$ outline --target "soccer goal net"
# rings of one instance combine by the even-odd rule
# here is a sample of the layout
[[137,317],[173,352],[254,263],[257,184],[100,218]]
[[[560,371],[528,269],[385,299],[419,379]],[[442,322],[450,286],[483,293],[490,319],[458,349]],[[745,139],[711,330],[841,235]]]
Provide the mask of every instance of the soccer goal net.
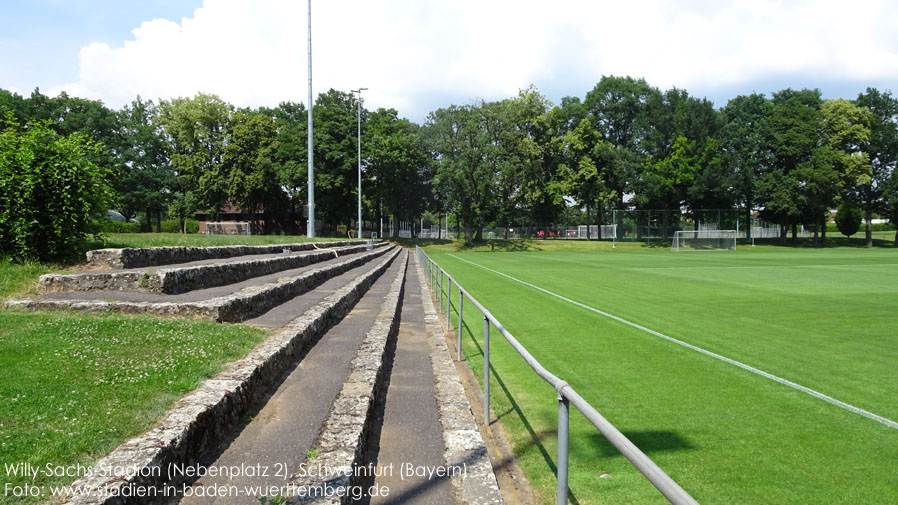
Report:
[[675,232],[674,235],[671,250],[676,251],[736,250],[737,230],[681,230]]

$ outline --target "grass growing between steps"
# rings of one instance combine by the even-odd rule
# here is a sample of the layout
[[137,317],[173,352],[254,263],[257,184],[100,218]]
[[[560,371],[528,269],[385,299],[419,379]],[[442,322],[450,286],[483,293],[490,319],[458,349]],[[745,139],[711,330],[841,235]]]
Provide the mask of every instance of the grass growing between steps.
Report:
[[[0,486],[37,486],[42,495],[28,498],[17,497],[11,492],[0,492],[0,504],[34,502],[50,499],[50,486],[66,486],[78,476],[51,476],[46,474],[46,465],[70,470],[76,464],[89,465],[129,438],[146,431],[184,394],[221,369],[223,364],[240,358],[267,336],[267,332],[241,325],[224,325],[202,321],[48,312],[27,313],[0,309]],[[35,478],[13,475],[13,467],[25,463],[39,467],[43,471]]]

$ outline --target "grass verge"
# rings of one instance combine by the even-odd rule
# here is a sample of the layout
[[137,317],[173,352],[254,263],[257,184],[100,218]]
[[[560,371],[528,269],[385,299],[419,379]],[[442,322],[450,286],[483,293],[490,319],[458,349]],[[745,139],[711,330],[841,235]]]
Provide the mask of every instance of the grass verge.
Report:
[[221,369],[223,364],[240,358],[268,334],[264,331],[240,325],[222,325],[210,322],[107,315],[101,316],[71,313],[23,312],[0,310],[0,480],[3,486],[38,486],[42,496],[23,499],[8,493],[0,493],[0,504],[47,499],[50,486],[67,485],[74,477],[40,475],[35,479],[12,475],[11,465],[26,463],[44,468],[49,464],[53,467],[71,468],[76,464],[89,465],[129,438],[148,430],[178,398]]

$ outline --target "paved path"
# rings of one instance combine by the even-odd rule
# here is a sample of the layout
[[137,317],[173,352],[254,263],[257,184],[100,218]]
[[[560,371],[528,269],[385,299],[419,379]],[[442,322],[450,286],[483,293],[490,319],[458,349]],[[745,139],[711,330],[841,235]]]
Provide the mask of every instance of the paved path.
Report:
[[434,388],[434,377],[423,314],[421,285],[415,271],[417,259],[409,262],[409,273],[406,277],[400,327],[386,395],[377,407],[379,415],[369,440],[368,462],[376,462],[380,468],[393,471],[379,471],[374,483],[379,487],[389,489],[389,495],[384,497],[376,496],[370,499],[370,504],[429,504],[442,505],[452,503],[452,492],[448,479],[400,476],[401,466],[410,465],[416,468],[434,468],[444,466],[442,426],[439,419]]

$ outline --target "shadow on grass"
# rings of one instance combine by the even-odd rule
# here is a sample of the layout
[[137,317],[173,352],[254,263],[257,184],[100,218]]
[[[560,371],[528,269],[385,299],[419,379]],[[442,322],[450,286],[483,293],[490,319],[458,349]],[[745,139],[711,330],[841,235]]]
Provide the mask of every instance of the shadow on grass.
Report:
[[[626,431],[622,434],[647,455],[654,453],[686,450],[690,450],[695,448],[690,442],[683,438],[675,432],[667,431]],[[597,447],[601,453],[601,457],[610,458],[623,456],[604,436],[597,432],[589,435],[590,445]]]
[[[511,407],[500,413],[496,413],[496,422],[510,415],[516,415],[529,436],[529,441],[515,448],[515,452],[521,453],[533,446],[538,450],[550,471],[557,476],[557,463],[544,444],[545,440],[557,437],[557,427],[540,430],[536,430],[496,369],[491,362],[490,367],[491,382],[498,385]],[[695,448],[689,441],[672,431],[627,431],[622,434],[648,456],[652,453],[691,450]],[[571,440],[572,447],[579,447],[578,451],[597,452],[600,458],[614,458],[624,456],[602,434],[597,431],[588,435],[585,440]],[[476,348],[477,352],[466,355],[464,359],[476,356],[483,357],[483,346],[474,336],[468,323],[463,321],[463,331]],[[569,499],[571,503],[578,505],[579,502],[571,489],[571,483],[569,483]]]
[[[860,237],[828,236],[825,243],[819,243],[815,244],[813,238],[799,238],[793,243],[791,236],[786,239],[785,244],[781,243],[779,238],[771,238],[755,239],[753,244],[757,245],[776,246],[788,248],[857,248],[861,249],[866,248],[866,239],[862,236]],[[891,239],[874,238],[872,242],[872,248],[881,248],[892,249],[896,248],[896,242]]]
[[[511,409],[496,417],[497,421],[510,414],[514,413],[520,420],[530,438],[528,442],[519,448],[515,447],[515,452],[522,452],[530,447],[536,447],[546,463],[551,472],[557,476],[557,466],[555,461],[548,451],[543,443],[544,438],[557,437],[557,429],[536,431],[528,419],[496,369],[490,363],[490,370],[492,378],[491,382],[497,383],[511,405]],[[479,353],[474,355],[483,355],[483,348],[473,335],[467,323],[462,323],[468,337],[475,345]],[[568,496],[571,503],[575,505],[579,505],[579,502],[568,484]]]

